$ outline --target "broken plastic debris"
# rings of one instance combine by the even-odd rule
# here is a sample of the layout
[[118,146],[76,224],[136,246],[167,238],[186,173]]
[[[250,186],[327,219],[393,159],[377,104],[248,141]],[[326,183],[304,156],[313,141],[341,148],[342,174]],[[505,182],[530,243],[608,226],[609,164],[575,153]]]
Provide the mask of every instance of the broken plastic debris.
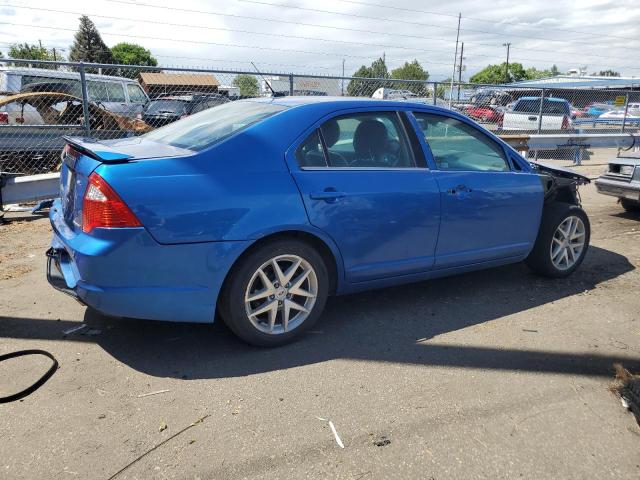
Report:
[[336,441],[336,442],[340,448],[345,448],[345,447],[341,439],[338,434],[336,429],[332,421],[319,417],[315,417],[319,420],[328,422],[328,423]]
[[87,325],[85,324],[81,324],[83,325],[76,326],[63,331],[63,335],[69,335],[69,334],[77,332],[86,328],[87,328]]
[[147,393],[138,395],[137,397],[140,398],[155,395],[169,392],[171,390],[166,389],[165,390],[161,390]]

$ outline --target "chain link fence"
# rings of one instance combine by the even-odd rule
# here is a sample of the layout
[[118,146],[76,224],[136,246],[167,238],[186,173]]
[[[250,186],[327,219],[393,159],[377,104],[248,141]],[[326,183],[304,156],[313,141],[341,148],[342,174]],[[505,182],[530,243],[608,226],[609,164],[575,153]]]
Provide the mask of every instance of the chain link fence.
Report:
[[[58,167],[64,136],[89,136],[99,139],[113,139],[140,135],[208,108],[239,99],[266,96],[310,95],[317,96],[350,96],[418,102],[451,109],[467,116],[500,136],[534,133],[604,133],[637,132],[640,126],[640,88],[627,90],[589,89],[530,88],[514,85],[489,85],[411,80],[362,78],[198,69],[7,60],[0,67],[0,172],[21,175],[51,172]],[[589,159],[591,154],[585,149],[559,149],[529,155],[580,161]]]

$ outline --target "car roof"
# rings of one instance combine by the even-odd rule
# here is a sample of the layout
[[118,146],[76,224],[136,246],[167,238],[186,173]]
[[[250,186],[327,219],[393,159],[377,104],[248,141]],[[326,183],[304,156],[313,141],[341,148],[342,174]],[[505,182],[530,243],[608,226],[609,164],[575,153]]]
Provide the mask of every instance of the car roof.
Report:
[[[558,102],[569,102],[565,99],[558,98],[548,97],[550,98],[545,98],[545,101]],[[518,100],[525,100],[529,101],[533,100],[538,101],[540,100],[540,97],[522,97]]]
[[[417,108],[426,107],[426,103],[398,100],[384,100],[365,97],[300,96],[286,96],[282,97],[263,97],[252,99],[248,99],[245,101],[252,101],[270,103],[289,107],[293,107],[307,105],[316,105],[320,104],[341,109],[349,108],[372,107]],[[430,108],[433,105],[429,104]]]

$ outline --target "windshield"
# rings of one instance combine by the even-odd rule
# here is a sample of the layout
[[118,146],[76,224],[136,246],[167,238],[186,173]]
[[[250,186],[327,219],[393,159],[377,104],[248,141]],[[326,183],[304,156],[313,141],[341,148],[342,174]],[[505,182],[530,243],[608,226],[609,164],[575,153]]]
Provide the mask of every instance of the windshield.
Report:
[[[563,101],[551,101],[545,99],[543,103],[543,114],[558,115],[570,115],[570,108],[568,103]],[[540,109],[540,99],[521,99],[516,104],[513,109],[515,112],[538,113]]]
[[145,109],[145,113],[150,114],[154,114],[169,113],[179,115],[186,113],[186,104],[184,101],[176,100],[161,100],[157,101],[151,101]]
[[270,103],[243,101],[227,103],[208,109],[179,121],[148,133],[144,137],[150,140],[192,150],[199,151],[212,145],[224,138],[240,130],[263,120],[276,113],[286,109],[287,107]]

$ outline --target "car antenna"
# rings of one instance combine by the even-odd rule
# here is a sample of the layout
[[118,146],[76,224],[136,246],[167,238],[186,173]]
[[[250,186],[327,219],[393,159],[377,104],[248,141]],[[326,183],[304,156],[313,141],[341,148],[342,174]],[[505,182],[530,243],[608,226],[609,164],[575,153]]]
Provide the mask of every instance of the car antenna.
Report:
[[256,66],[253,62],[250,62],[260,77],[262,78],[266,85],[272,93],[272,97],[280,97],[284,96],[284,93],[275,91],[270,84]]

